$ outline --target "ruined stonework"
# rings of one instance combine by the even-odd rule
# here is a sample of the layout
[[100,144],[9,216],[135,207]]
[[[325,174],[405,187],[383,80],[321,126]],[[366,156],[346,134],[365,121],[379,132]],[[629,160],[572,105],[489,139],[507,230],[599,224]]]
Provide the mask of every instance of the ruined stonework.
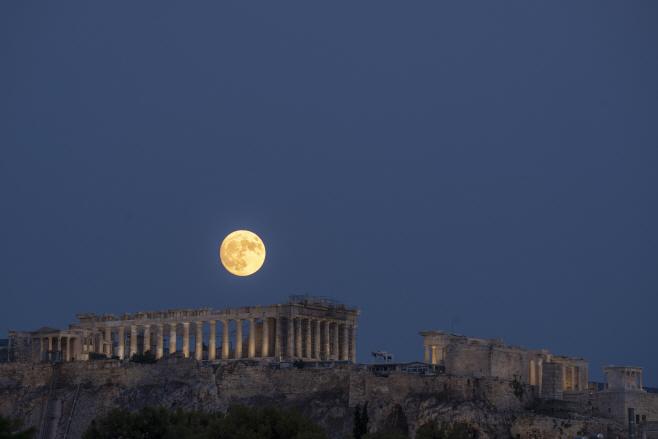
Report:
[[[323,369],[274,369],[253,359],[205,366],[193,359],[170,355],[153,365],[143,365],[112,360],[62,363],[52,399],[52,423],[46,423],[49,438],[61,438],[68,427],[68,438],[78,438],[91,422],[115,407],[127,407],[134,410],[144,405],[210,410],[225,410],[234,404],[294,406],[324,427],[332,438],[343,438],[352,431],[354,407],[368,401],[371,431],[387,428],[397,428],[413,437],[417,427],[430,420],[464,421],[477,430],[479,439],[517,437],[570,438],[584,429],[591,433],[615,434],[623,427],[611,420],[587,418],[576,414],[569,420],[554,418],[530,412],[538,394],[536,386],[508,380],[449,375],[418,375],[392,372],[388,377],[378,377],[355,364]],[[0,410],[3,415],[21,418],[29,425],[41,427],[54,365],[46,364],[1,364],[0,369]],[[69,426],[68,421],[78,391],[77,402]]]
[[[266,358],[275,361],[299,359],[312,360],[356,361],[356,332],[359,310],[336,301],[293,295],[288,302],[263,306],[255,306],[217,310],[205,308],[126,313],[121,315],[85,313],[75,314],[80,322],[69,325],[68,330],[44,327],[34,331],[23,332],[8,330],[11,353],[22,353],[12,362],[33,363],[43,361],[74,361],[87,360],[92,353],[128,359],[133,355],[151,351],[159,358],[165,354],[165,343],[169,354],[180,352],[186,357],[194,356],[197,360],[239,360],[245,358]],[[203,349],[204,325],[208,328],[208,346]],[[248,321],[248,328],[243,335],[243,324]],[[232,333],[228,328],[233,321],[235,329]]]

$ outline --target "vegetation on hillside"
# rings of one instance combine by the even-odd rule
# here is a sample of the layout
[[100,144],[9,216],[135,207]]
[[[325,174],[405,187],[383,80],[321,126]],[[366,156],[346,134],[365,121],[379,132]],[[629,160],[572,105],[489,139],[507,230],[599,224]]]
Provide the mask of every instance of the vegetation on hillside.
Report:
[[23,424],[21,420],[13,418],[14,419],[5,418],[0,413],[0,439],[33,439],[36,435],[37,430],[33,427],[20,432],[17,431],[22,428]]
[[178,410],[174,411],[161,407],[156,408],[145,406],[133,413],[127,408],[113,410],[103,417],[93,422],[83,434],[82,439],[140,439],[144,438],[175,439],[276,439],[284,438],[295,439],[328,439],[325,431],[311,420],[303,416],[294,408],[282,409],[272,406],[254,408],[238,405],[229,409],[228,413]]

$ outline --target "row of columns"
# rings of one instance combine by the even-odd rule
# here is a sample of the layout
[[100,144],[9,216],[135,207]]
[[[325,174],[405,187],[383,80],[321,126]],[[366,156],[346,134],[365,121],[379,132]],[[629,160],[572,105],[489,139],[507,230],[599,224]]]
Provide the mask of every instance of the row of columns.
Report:
[[[578,377],[578,366],[563,366],[563,390],[583,390],[582,385]],[[570,375],[570,387],[567,386],[567,371]]]
[[[303,358],[349,360],[355,361],[356,343],[355,329],[345,324],[323,320],[304,319],[300,317],[295,319],[283,318],[266,318],[262,320],[260,357],[294,357]],[[236,327],[234,358],[256,358],[256,318],[249,318],[249,331],[247,355],[243,356],[243,345],[242,322],[246,319],[235,319]],[[117,327],[119,341],[116,354],[122,359],[138,352],[137,339],[138,325]],[[163,356],[164,323],[154,325],[143,325],[143,352],[150,349],[151,342],[150,337],[151,326],[156,326],[156,359]],[[219,320],[210,320],[209,325],[208,361],[216,359],[216,325]],[[229,324],[231,320],[221,320],[223,326],[222,331],[221,356],[223,360],[229,359]],[[199,321],[195,323],[195,359],[202,360],[202,326],[205,321]],[[189,357],[190,322],[182,322],[183,328],[182,351],[185,357]],[[179,323],[170,323],[169,328],[169,354],[177,351],[177,327]],[[124,352],[126,328],[130,330],[130,345],[128,355]],[[112,328],[105,327],[105,341],[113,341]],[[285,338],[282,328],[287,325]],[[274,352],[270,349],[273,340],[274,341]],[[273,332],[275,340],[270,339]]]
[[[625,389],[643,389],[642,380],[642,372],[634,371],[623,371],[623,383]],[[609,389],[609,372],[604,372],[604,389]]]
[[[49,337],[40,337],[39,348],[40,346],[40,354],[47,351],[60,350],[64,356],[61,359],[65,361],[70,361],[76,358],[78,353],[82,352],[81,338],[78,336],[51,336]],[[34,349],[36,344],[32,342],[31,352],[33,359],[35,354]]]
[[442,348],[439,356],[438,345],[425,345],[425,363],[432,364],[439,364],[440,362],[445,360],[445,349]]

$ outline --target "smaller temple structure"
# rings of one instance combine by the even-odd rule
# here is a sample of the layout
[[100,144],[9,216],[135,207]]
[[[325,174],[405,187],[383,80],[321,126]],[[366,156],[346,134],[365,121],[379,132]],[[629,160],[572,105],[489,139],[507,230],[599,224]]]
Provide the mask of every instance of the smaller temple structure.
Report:
[[43,327],[33,331],[18,331],[8,330],[8,350],[9,354],[8,361],[18,363],[24,363],[87,360],[89,352],[96,352],[111,353],[111,342],[103,340],[102,334],[98,331],[78,329],[57,329],[49,327]]

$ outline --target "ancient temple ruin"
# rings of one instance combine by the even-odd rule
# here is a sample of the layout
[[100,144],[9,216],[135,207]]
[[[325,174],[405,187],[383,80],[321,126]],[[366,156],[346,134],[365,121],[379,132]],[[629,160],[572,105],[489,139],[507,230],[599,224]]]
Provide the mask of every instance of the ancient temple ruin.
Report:
[[[265,306],[256,306],[215,310],[211,308],[184,309],[149,312],[125,313],[119,316],[108,314],[98,316],[93,313],[75,314],[80,322],[69,325],[68,331],[45,327],[31,332],[8,331],[12,352],[24,352],[16,362],[33,362],[46,361],[52,356],[61,361],[86,360],[92,352],[127,359],[133,355],[151,351],[159,358],[166,354],[179,352],[186,357],[192,355],[198,360],[268,359],[278,361],[290,361],[294,359],[313,360],[356,361],[356,332],[359,310],[334,300],[304,296],[291,296],[288,302]],[[204,325],[207,325],[207,346],[204,342]],[[193,335],[194,350],[190,350],[190,335]],[[248,322],[247,331],[243,331],[243,322]]]

